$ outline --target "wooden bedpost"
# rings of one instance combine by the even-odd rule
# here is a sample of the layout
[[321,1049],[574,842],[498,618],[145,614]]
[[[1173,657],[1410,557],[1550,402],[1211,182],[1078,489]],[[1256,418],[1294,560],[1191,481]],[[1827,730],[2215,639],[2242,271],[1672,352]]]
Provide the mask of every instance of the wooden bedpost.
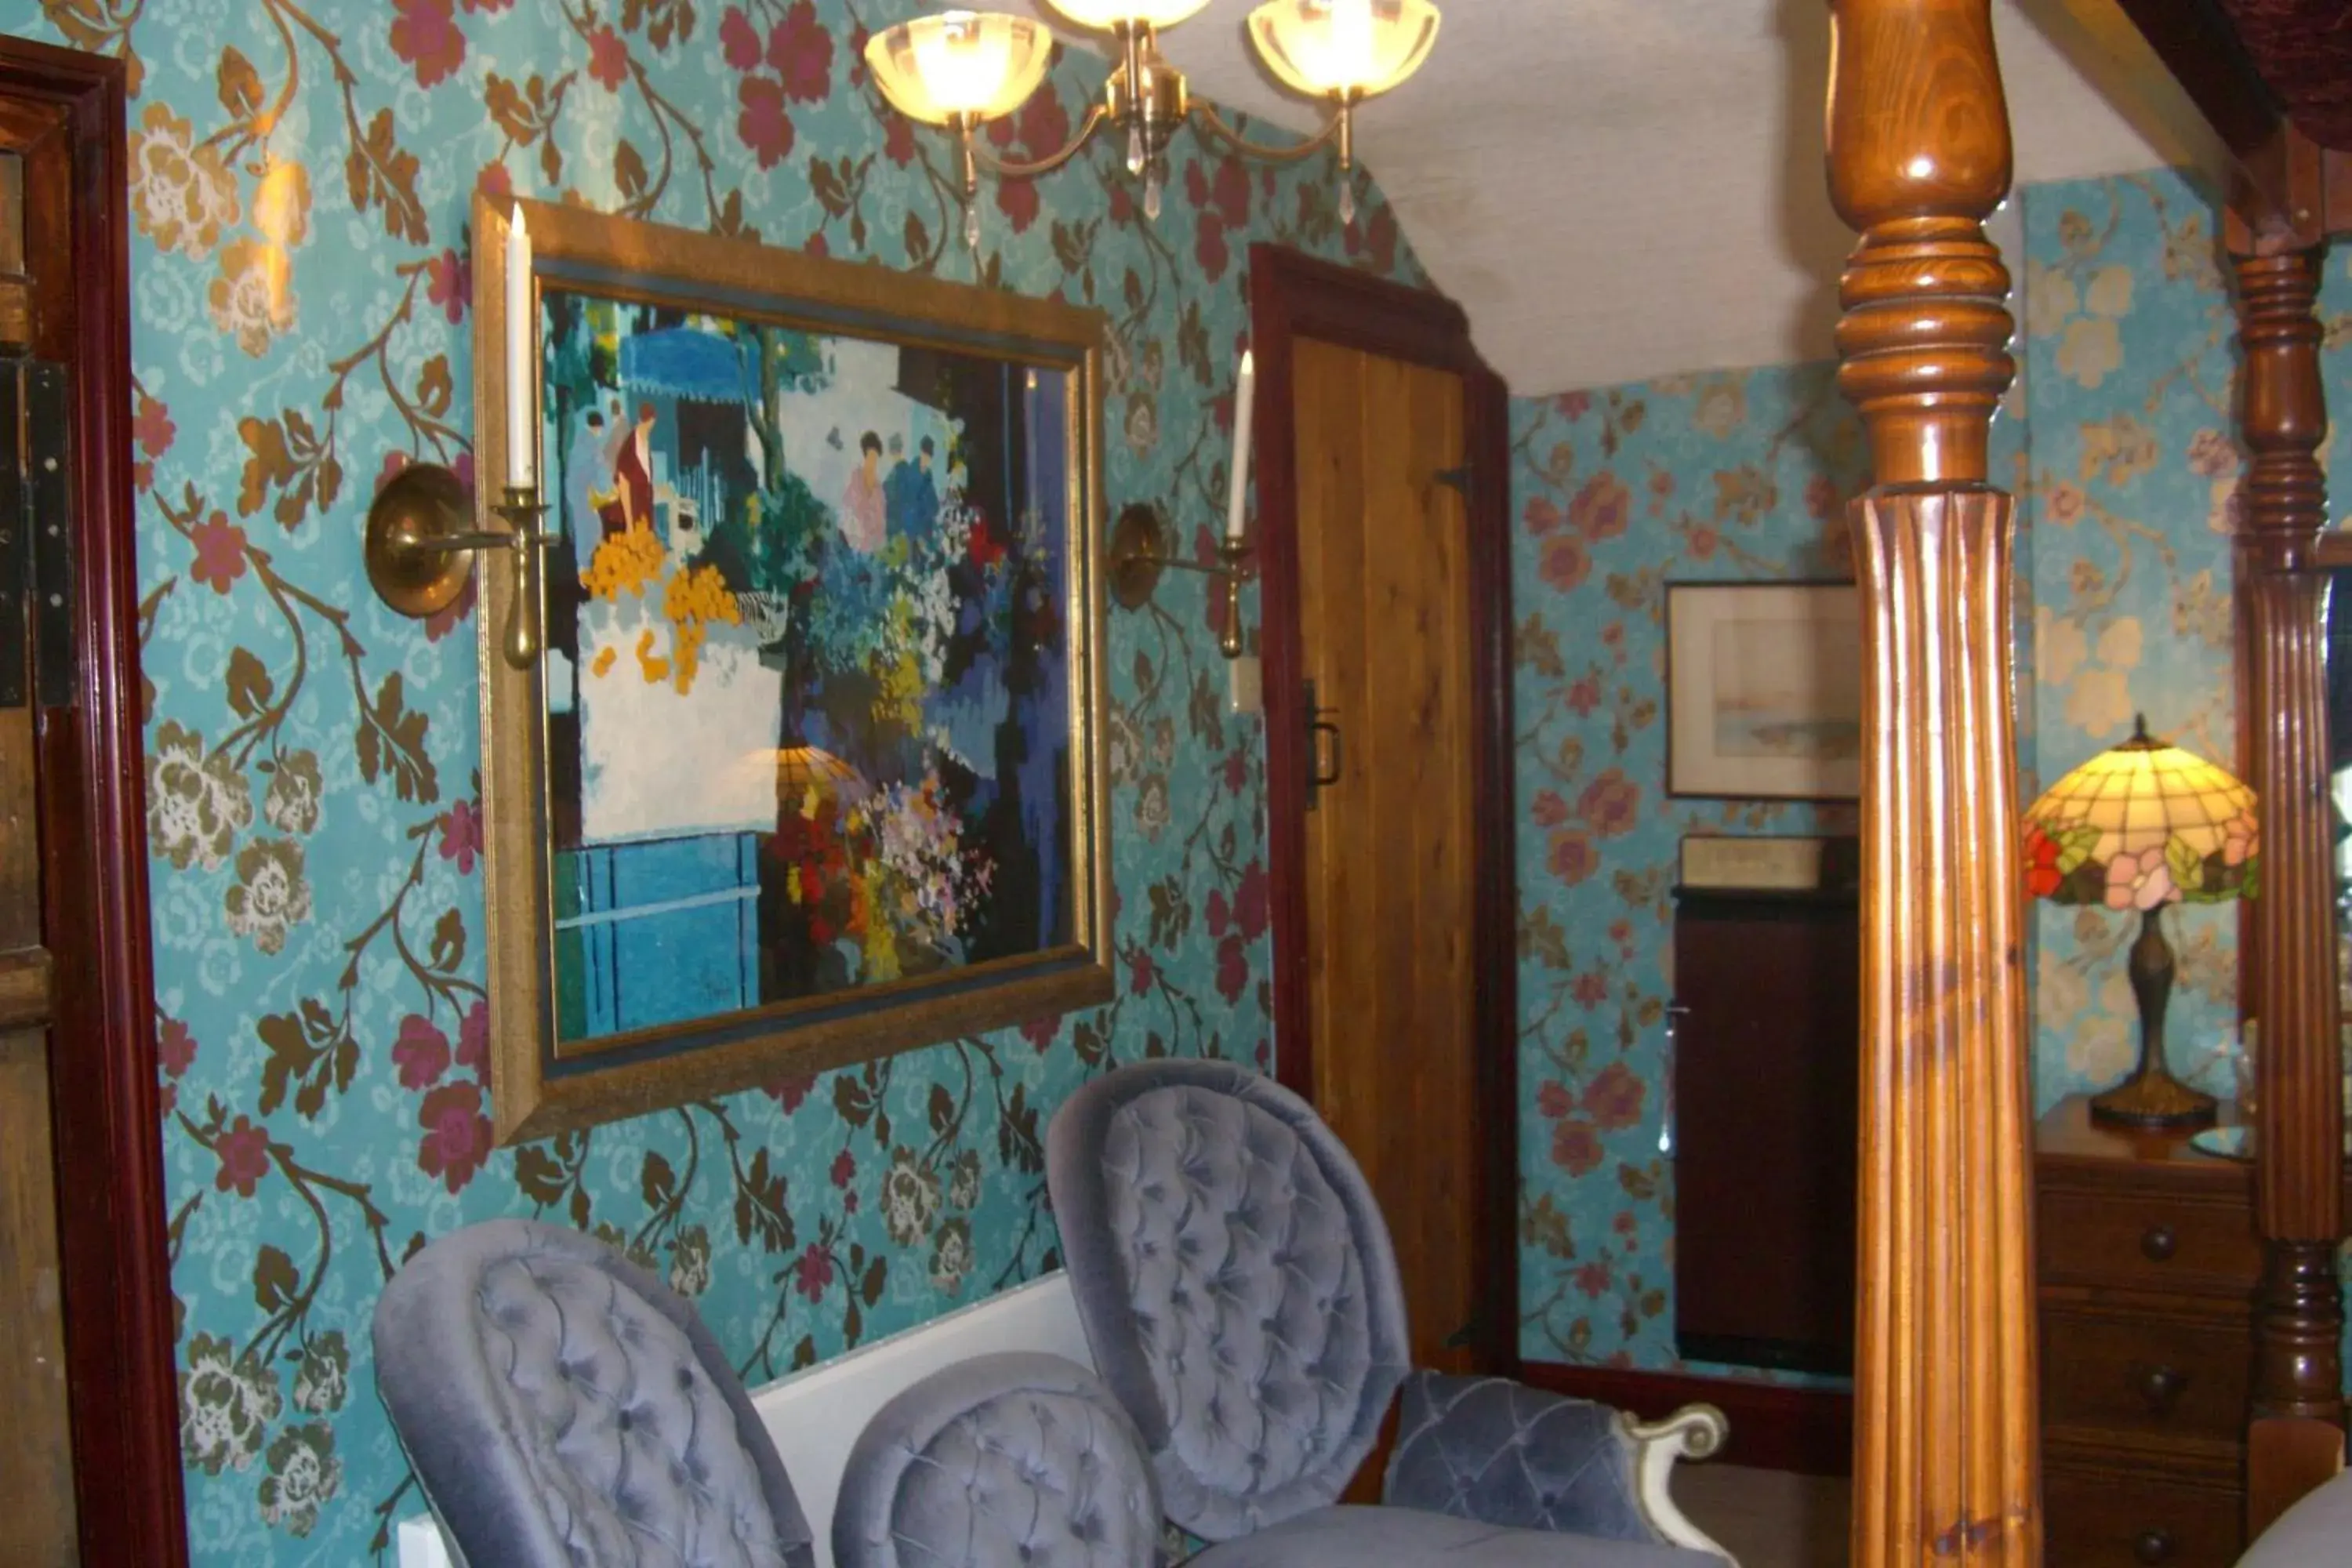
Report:
[[2026,1009],[2021,950],[2023,908],[2011,672],[2011,501],[1987,483],[1989,423],[2013,374],[2005,268],[1981,226],[2010,185],[2011,145],[1987,0],[1835,0],[1828,131],[1830,190],[1839,212],[1862,235],[1842,279],[1841,386],[1868,426],[1875,484],[1849,508],[1864,624],[1864,989],[1853,1556],[1856,1568],[2020,1568],[2041,1562]]
[[2243,354],[2242,426],[2251,455],[2241,492],[2236,555],[2245,669],[2249,776],[2262,813],[2262,885],[2244,928],[2252,944],[2245,1012],[2257,1020],[2257,1221],[2266,1249],[2258,1304],[2253,1407],[2248,1450],[2249,1535],[2338,1468],[2343,1454],[2342,1310],[2336,1258],[2342,1226],[2343,1128],[2326,706],[2325,625],[2326,581],[2311,554],[2326,524],[2326,481],[2315,455],[2327,426],[2317,356],[2323,331],[2314,313],[2324,248],[2299,237],[2263,233],[2232,213],[2228,226]]

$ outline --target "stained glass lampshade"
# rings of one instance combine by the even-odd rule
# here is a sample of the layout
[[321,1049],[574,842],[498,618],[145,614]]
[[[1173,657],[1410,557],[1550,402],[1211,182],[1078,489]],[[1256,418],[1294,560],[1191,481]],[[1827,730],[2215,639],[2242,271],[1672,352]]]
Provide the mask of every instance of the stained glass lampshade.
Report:
[[980,121],[1005,115],[1020,106],[1043,80],[1051,61],[1051,38],[1046,29],[1034,18],[999,14],[953,11],[918,17],[876,34],[866,44],[866,58],[885,98],[907,118],[933,125]]
[[1421,66],[1433,45],[1441,17],[1430,0],[1268,0],[1251,14],[1247,26],[1252,41],[1269,69],[1289,89],[1312,98],[1370,98],[1399,86]]
[[2025,813],[2025,875],[2029,893],[2060,902],[2140,911],[2143,928],[2129,954],[2128,972],[2140,1013],[2141,1046],[2137,1068],[2125,1082],[2092,1099],[2092,1113],[2096,1120],[2142,1126],[2198,1126],[2215,1120],[2215,1100],[2171,1077],[2165,1064],[2162,1026],[2175,964],[2158,917],[2171,902],[2213,903],[2256,896],[2260,846],[2254,792],[2223,769],[2179,748],[2149,737],[2142,717],[2130,739],[2088,760],[2053,784]]

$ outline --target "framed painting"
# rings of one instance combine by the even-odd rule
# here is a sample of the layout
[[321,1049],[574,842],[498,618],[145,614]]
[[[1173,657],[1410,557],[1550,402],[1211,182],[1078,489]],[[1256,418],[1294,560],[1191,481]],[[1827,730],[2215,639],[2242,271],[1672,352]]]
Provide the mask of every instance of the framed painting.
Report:
[[1850,800],[1859,797],[1861,756],[1861,655],[1856,590],[1852,583],[1668,584],[1667,587],[1668,794],[1676,796]]
[[[509,298],[531,316],[513,363],[535,368],[517,427],[535,430],[543,542],[520,591],[541,618],[541,657],[519,668],[499,656],[517,588],[505,569],[483,573],[484,776],[494,1125],[502,1143],[826,1068],[1107,1000],[1112,994],[1100,661],[1100,315],[1096,311],[557,206],[478,200],[475,210],[476,408],[507,407]],[[528,288],[508,292],[509,226],[520,211],[530,239]],[[500,421],[478,419],[478,472],[509,472]]]

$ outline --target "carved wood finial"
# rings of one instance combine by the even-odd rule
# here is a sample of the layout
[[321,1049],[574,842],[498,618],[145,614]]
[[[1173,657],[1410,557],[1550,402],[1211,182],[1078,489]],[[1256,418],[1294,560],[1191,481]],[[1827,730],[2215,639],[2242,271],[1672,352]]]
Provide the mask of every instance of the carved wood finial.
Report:
[[1986,0],[1835,0],[1829,135],[1832,199],[1863,236],[1843,276],[1840,383],[1870,431],[1875,488],[1850,506],[1864,626],[1864,998],[1853,1560],[1858,1568],[2034,1568],[2041,1536],[2022,912],[2018,820],[2010,659],[2011,502],[1987,483],[1989,424],[2013,375],[2006,270],[1981,226],[2009,184],[2010,144]]
[[1986,0],[1835,0],[1828,128],[1831,194],[1840,215],[1863,236],[1843,275],[1839,384],[1869,427],[1878,485],[1982,482],[1988,476],[1988,423],[2013,377],[2006,268],[1981,226],[2010,188],[2011,148]]

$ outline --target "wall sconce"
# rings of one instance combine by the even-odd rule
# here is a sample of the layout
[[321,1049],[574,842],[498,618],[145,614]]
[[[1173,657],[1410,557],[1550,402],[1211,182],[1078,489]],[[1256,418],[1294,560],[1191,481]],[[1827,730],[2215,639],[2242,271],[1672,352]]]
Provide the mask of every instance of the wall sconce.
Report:
[[1217,542],[1218,563],[1193,562],[1174,552],[1171,531],[1157,509],[1149,503],[1134,501],[1122,510],[1114,523],[1107,548],[1108,584],[1111,598],[1124,609],[1137,610],[1150,601],[1165,569],[1172,567],[1220,579],[1226,609],[1218,648],[1228,659],[1241,658],[1246,647],[1241,625],[1240,602],[1244,563],[1254,552],[1250,542],[1231,532],[1220,536]]
[[1169,142],[1187,118],[1245,156],[1293,163],[1335,142],[1340,175],[1339,210],[1343,223],[1353,223],[1352,116],[1358,103],[1398,87],[1422,65],[1434,42],[1441,16],[1432,0],[1265,0],[1248,17],[1247,34],[1266,68],[1288,89],[1325,104],[1328,118],[1318,132],[1298,143],[1276,147],[1245,139],[1207,103],[1190,100],[1185,77],[1159,53],[1157,33],[1198,13],[1207,0],[1050,0],[1055,9],[1078,27],[1108,34],[1116,44],[1116,62],[1101,101],[1092,105],[1068,144],[1033,162],[999,159],[977,142],[979,125],[1015,111],[1041,83],[1051,60],[1051,40],[1042,22],[1028,16],[958,10],[916,18],[873,36],[864,51],[877,84],[891,105],[912,121],[945,127],[957,138],[968,246],[978,246],[977,176],[982,169],[1000,178],[1031,178],[1062,167],[1106,126],[1125,133],[1127,168],[1144,181],[1143,208],[1148,220],[1159,216]]
[[390,608],[415,619],[430,616],[454,602],[475,568],[478,552],[502,549],[509,552],[509,620],[501,643],[505,661],[517,670],[533,668],[541,651],[538,552],[553,541],[539,525],[545,511],[535,480],[537,434],[532,401],[535,386],[531,244],[520,207],[509,230],[506,250],[507,393],[506,434],[510,472],[501,502],[489,509],[508,525],[503,531],[472,529],[466,490],[450,469],[438,464],[410,464],[386,480],[371,503],[365,524],[363,557],[369,582]]

